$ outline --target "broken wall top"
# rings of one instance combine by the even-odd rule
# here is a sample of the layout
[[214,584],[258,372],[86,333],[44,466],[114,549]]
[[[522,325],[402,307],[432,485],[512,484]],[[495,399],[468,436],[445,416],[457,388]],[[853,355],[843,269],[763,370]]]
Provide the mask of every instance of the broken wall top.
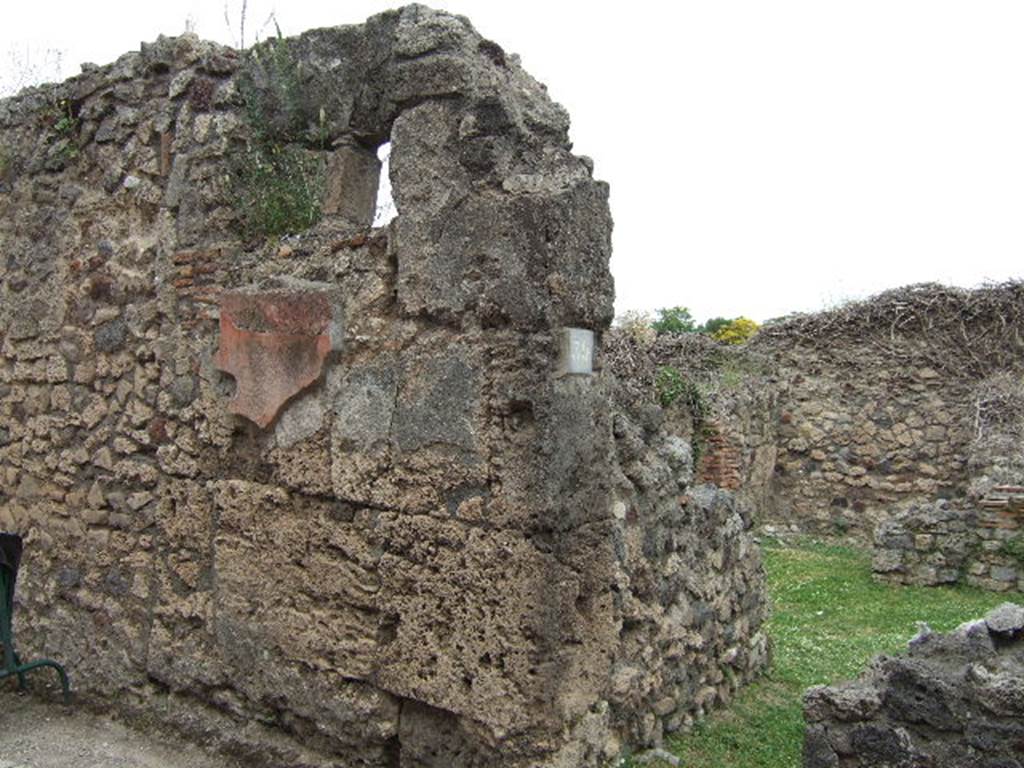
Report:
[[[230,178],[239,154],[268,137],[323,162],[343,148],[372,154],[382,142],[392,139],[391,177],[398,218],[393,230],[398,258],[398,298],[404,314],[451,321],[472,314],[474,324],[534,331],[572,325],[599,330],[611,322],[613,291],[608,269],[611,224],[607,211],[607,185],[592,180],[590,160],[571,155],[566,112],[519,66],[518,59],[476,33],[467,20],[414,5],[373,17],[364,24],[314,30],[286,40],[271,40],[243,53],[189,36],[163,38],[106,66],[91,68],[64,83],[39,87],[0,102],[0,207],[19,223],[4,240],[9,256],[3,277],[16,288],[39,277],[57,279],[51,254],[62,247],[61,211],[83,211],[105,194],[137,209],[146,224],[164,229],[149,241],[151,259],[181,249],[227,246],[229,250],[252,250],[257,237],[241,231]],[[0,322],[14,326],[56,325],[55,313],[7,290]],[[29,215],[40,204],[47,209],[47,224]],[[98,221],[91,229],[95,243],[107,239]]]

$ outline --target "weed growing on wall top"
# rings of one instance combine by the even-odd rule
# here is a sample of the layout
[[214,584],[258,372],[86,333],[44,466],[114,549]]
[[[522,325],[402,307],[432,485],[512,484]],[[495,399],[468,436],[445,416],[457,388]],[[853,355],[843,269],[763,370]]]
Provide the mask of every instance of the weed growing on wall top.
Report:
[[319,150],[325,149],[324,117],[321,109],[317,119],[311,120],[311,108],[304,97],[300,66],[288,41],[279,36],[253,49],[239,84],[251,133],[245,149],[237,154],[231,168],[232,189],[241,233],[248,238],[289,234],[309,228],[321,219],[325,159]]
[[278,36],[250,50],[245,70],[240,78],[239,85],[249,122],[256,136],[265,141],[303,143],[314,146],[321,137],[308,127],[316,124],[317,110],[307,99],[303,88],[301,63],[295,55],[290,41],[283,38],[278,30]]
[[710,411],[708,402],[700,388],[693,382],[686,378],[673,366],[664,366],[658,369],[655,378],[655,387],[660,404],[666,408],[678,403],[684,406],[690,415],[692,426],[691,446],[693,453],[693,461],[696,466],[703,451],[706,434],[706,422]]
[[239,224],[243,235],[247,238],[291,234],[308,228],[320,221],[324,166],[323,160],[314,153],[293,145],[269,145],[251,144],[235,158],[233,173],[234,199],[239,215]]
[[48,170],[60,170],[78,158],[80,153],[77,140],[80,121],[69,99],[60,99],[52,102],[42,113],[39,119],[40,128],[44,131],[48,146],[46,166]]

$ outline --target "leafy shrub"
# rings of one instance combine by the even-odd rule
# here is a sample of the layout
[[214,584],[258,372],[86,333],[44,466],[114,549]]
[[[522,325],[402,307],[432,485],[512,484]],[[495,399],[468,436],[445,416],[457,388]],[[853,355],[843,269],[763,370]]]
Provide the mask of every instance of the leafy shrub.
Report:
[[706,421],[710,411],[708,402],[699,386],[682,375],[679,370],[671,366],[663,366],[656,371],[655,386],[659,401],[663,407],[668,408],[679,402],[685,407],[690,415],[692,426],[691,446],[693,453],[693,461],[696,466],[702,453],[706,436]]
[[300,68],[288,41],[279,36],[252,49],[239,86],[252,134],[244,149],[237,154],[231,168],[232,191],[242,234],[248,238],[289,234],[309,228],[320,220],[326,160],[315,151],[326,147],[323,109],[315,117],[304,93]]
[[239,224],[243,235],[247,237],[272,236],[289,234],[309,228],[320,220],[324,177],[324,161],[313,153],[294,145],[251,144],[235,158],[232,170],[235,203],[239,214]]
[[675,334],[688,333],[696,331],[696,323],[687,307],[677,306],[672,308],[664,308],[657,310],[658,319],[651,323],[651,326],[657,334]]
[[717,331],[731,322],[728,318],[718,317],[708,319],[705,323],[698,328],[697,331],[707,335],[714,336]]
[[754,321],[745,317],[738,317],[722,325],[711,333],[712,337],[719,341],[729,344],[740,344],[749,340],[759,329],[759,325]]

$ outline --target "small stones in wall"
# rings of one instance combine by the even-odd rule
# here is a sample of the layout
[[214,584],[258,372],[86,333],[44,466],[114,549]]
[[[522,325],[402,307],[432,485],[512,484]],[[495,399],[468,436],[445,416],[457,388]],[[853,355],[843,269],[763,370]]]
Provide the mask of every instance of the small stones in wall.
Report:
[[874,534],[873,570],[877,579],[898,583],[930,586],[965,581],[970,585],[994,591],[1004,591],[1024,587],[1024,486],[998,486],[976,503],[966,499],[959,502],[939,500],[930,504],[915,505],[878,525]]

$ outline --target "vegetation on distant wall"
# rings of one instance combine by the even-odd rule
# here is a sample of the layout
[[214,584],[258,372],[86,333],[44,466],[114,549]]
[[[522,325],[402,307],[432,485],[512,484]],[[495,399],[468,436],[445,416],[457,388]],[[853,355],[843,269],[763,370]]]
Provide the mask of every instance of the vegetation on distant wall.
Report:
[[718,332],[719,330],[733,322],[727,318],[721,317],[715,317],[707,320],[698,330],[701,332],[714,337]]
[[680,306],[669,308],[662,308],[657,311],[658,319],[651,323],[651,327],[659,334],[672,334],[694,332],[698,330],[696,323],[688,308]]
[[726,321],[709,333],[716,340],[729,344],[740,344],[749,340],[759,329],[759,325],[754,321],[745,317],[739,317],[732,320]]
[[754,321],[743,316],[731,319],[720,317],[710,318],[702,324],[698,324],[687,307],[677,306],[657,310],[657,318],[653,319],[646,312],[628,311],[617,320],[617,326],[638,340],[651,340],[656,335],[667,335],[691,333],[701,333],[728,344],[738,344],[746,342],[758,331],[759,325]]
[[689,414],[692,425],[691,447],[693,451],[693,460],[696,465],[704,448],[705,429],[710,407],[705,394],[697,384],[684,376],[678,369],[672,366],[662,366],[657,371],[655,377],[655,387],[660,404],[666,408],[678,404],[685,408]]
[[78,136],[80,121],[70,100],[55,98],[40,114],[38,122],[40,128],[45,134],[48,147],[46,164],[47,170],[58,171],[72,163],[79,155]]

